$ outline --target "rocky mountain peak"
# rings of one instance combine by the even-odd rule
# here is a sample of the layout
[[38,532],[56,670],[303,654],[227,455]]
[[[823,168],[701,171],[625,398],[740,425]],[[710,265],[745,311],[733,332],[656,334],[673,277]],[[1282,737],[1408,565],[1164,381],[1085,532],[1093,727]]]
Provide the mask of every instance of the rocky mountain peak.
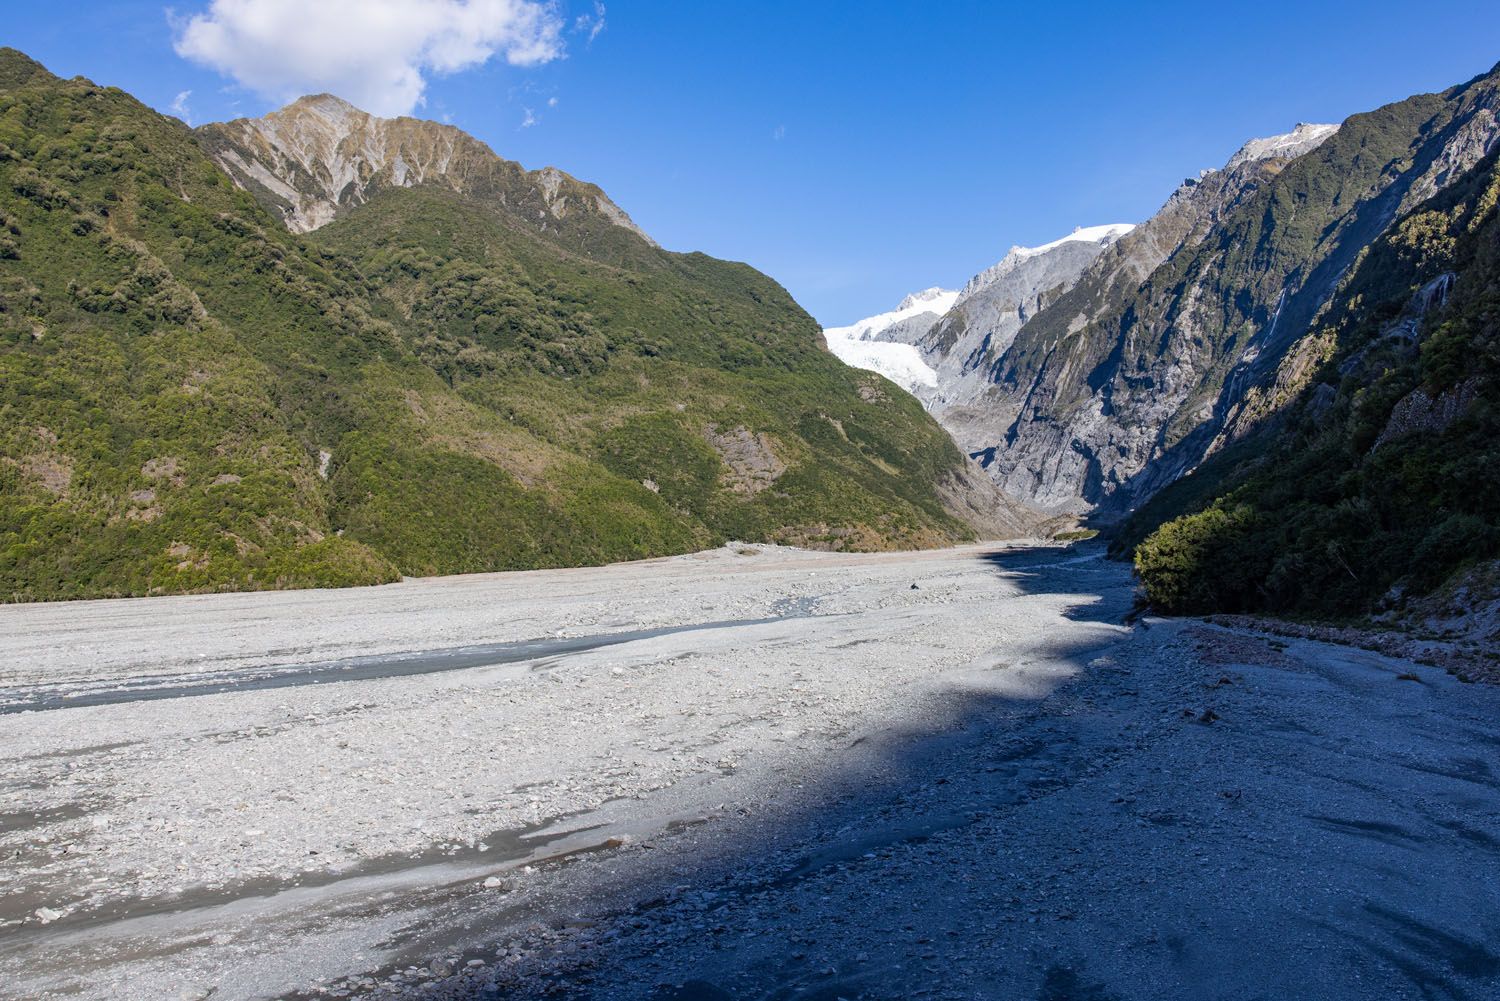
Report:
[[1057,256],[1056,252],[1070,244],[1089,245],[1094,246],[1073,248],[1083,250],[1090,260],[1100,251],[1135,229],[1134,224],[1108,224],[1089,227],[1076,227],[1069,235],[1036,247],[1013,245],[1000,261],[975,275],[960,292],[960,302],[970,297],[1019,269],[1025,262]]
[[1276,158],[1289,160],[1299,157],[1316,148],[1338,131],[1340,125],[1298,123],[1291,132],[1247,141],[1227,162],[1224,169],[1229,172],[1246,163]]
[[349,102],[333,94],[325,92],[300,97],[279,111],[271,113],[267,116],[304,113],[317,114],[331,119],[358,116],[369,119],[375,117],[365,113]]
[[365,202],[385,188],[437,184],[462,194],[494,199],[534,223],[534,217],[521,206],[540,201],[543,214],[559,221],[572,212],[592,212],[654,244],[602,191],[551,166],[531,172],[496,155],[488,146],[454,126],[408,117],[385,119],[366,112],[333,94],[308,95],[264,116],[208,125],[197,130],[208,152],[238,183],[280,212],[289,230],[306,233],[333,221],[342,211]]
[[903,298],[897,308],[897,312],[904,313],[916,310],[921,307],[926,307],[939,313],[944,312],[951,305],[954,294],[951,290],[947,290],[940,287],[933,287],[909,294]]

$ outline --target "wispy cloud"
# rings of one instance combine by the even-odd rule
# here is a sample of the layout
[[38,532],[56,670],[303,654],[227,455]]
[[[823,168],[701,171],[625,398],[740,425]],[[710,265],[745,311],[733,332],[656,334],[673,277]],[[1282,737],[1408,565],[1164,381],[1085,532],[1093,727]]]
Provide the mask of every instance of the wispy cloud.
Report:
[[193,125],[188,100],[192,94],[192,90],[184,90],[177,93],[169,109],[174,115],[190,126]]
[[591,44],[606,27],[606,8],[604,3],[595,0],[593,14],[582,14],[576,17],[574,23],[574,31],[586,34],[586,43]]
[[540,120],[531,108],[523,108],[524,116],[518,128],[523,129],[530,128],[537,124]]
[[[316,91],[330,91],[378,115],[406,114],[422,103],[429,75],[453,73],[476,67],[499,55],[516,67],[538,65],[562,57],[565,22],[553,3],[536,0],[276,0],[212,0],[205,12],[185,17],[170,14],[178,55],[216,70],[270,100],[285,100]],[[602,29],[603,6],[596,6],[598,25],[590,37]]]
[[778,124],[774,129],[772,133],[773,140],[778,141],[784,139],[786,130],[784,124]]

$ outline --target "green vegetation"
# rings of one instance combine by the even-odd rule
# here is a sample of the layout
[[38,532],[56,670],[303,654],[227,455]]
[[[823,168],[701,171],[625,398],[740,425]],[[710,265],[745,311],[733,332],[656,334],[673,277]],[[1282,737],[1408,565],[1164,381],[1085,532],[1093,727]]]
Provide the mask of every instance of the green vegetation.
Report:
[[204,155],[199,136],[114,89],[55,78],[13,50],[0,50],[0,601],[370,583],[421,574],[585,564],[687,551],[733,538],[864,549],[940,544],[973,535],[940,504],[932,485],[964,460],[918,404],[873,374],[848,369],[819,348],[816,324],[773,281],[744,265],[661,251],[616,226],[595,244],[599,224],[551,236],[522,228],[493,204],[433,188],[388,191],[306,238],[292,235]]
[[[1257,611],[1343,616],[1367,612],[1394,586],[1411,595],[1432,590],[1457,571],[1500,554],[1500,491],[1493,489],[1500,449],[1500,176],[1493,154],[1465,177],[1406,216],[1363,255],[1314,337],[1334,345],[1293,403],[1258,432],[1161,494],[1134,516],[1115,543],[1117,552],[1132,552],[1148,596],[1156,607],[1172,612]],[[1447,274],[1452,292],[1441,302]]]

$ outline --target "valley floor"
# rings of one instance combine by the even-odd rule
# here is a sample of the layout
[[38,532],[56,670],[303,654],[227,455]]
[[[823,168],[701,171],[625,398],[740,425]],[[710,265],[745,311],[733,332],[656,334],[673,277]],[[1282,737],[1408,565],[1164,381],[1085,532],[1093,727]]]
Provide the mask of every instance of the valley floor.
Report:
[[732,545],[709,553],[613,567],[409,581],[393,587],[0,607],[0,998],[231,999],[268,997],[748,999],[1034,998],[1039,999],[1496,998],[1500,988],[1500,687],[1461,684],[1441,671],[1371,652],[1184,620],[1125,623],[1132,591],[1128,570],[1086,550],[974,547],[909,554],[843,555]]

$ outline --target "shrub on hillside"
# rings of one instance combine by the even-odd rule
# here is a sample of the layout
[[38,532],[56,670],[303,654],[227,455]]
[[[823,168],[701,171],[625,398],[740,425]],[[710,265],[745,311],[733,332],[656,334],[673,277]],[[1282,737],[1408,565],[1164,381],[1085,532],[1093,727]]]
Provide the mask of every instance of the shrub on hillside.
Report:
[[1256,540],[1257,516],[1246,504],[1229,507],[1215,506],[1164,525],[1136,549],[1135,566],[1151,604],[1161,611],[1179,614],[1199,614],[1211,611],[1241,609],[1252,602],[1267,571],[1265,550]]

